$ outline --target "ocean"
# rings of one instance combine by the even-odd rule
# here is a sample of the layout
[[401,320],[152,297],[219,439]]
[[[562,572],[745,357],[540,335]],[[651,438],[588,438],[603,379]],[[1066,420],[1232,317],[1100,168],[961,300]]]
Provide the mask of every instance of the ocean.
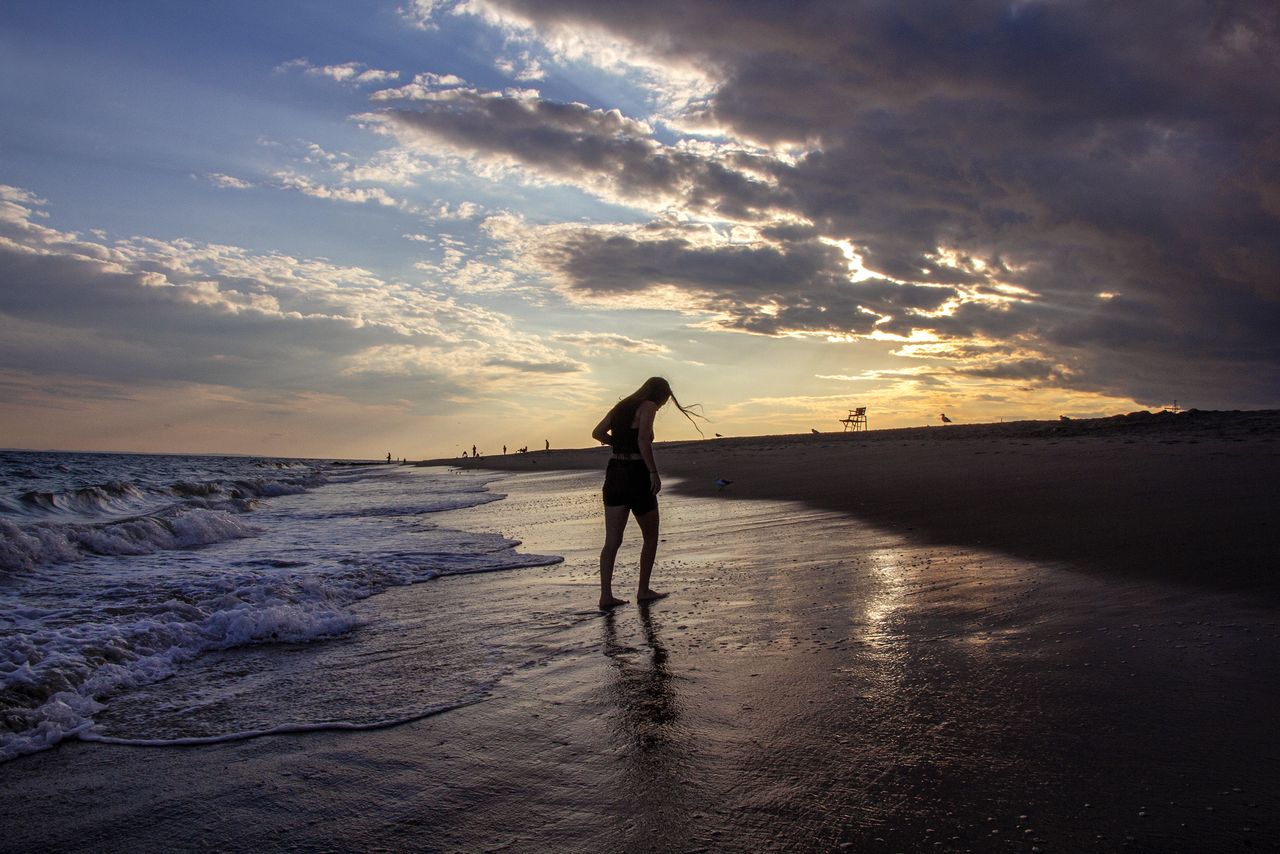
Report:
[[[502,499],[491,487],[498,474],[379,464],[353,465],[322,460],[0,451],[0,763],[71,738],[131,744],[191,744],[242,738],[265,733],[385,726],[482,700],[502,668],[478,637],[467,643],[443,636],[427,655],[397,655],[395,678],[379,672],[380,653],[395,634],[364,601],[393,587],[467,573],[515,570],[558,563],[559,556],[522,554],[512,539],[445,528],[432,520],[436,514]],[[421,658],[421,673],[404,674],[405,662]]]

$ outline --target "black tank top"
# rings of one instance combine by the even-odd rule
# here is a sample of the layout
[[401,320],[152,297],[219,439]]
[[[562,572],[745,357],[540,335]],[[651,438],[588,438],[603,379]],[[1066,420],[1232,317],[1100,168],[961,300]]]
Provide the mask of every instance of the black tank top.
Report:
[[635,427],[627,427],[620,430],[610,428],[610,443],[614,453],[623,454],[639,454],[639,429]]

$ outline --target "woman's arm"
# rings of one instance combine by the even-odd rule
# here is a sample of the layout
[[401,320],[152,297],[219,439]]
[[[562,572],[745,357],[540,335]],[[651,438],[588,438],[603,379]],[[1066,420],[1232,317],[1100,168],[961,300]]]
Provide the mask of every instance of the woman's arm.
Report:
[[603,444],[610,444],[609,430],[611,421],[612,412],[609,412],[592,431],[592,438]]
[[658,494],[661,488],[661,482],[653,455],[652,445],[654,437],[653,425],[657,410],[657,405],[650,401],[641,402],[637,412],[638,444],[640,453],[649,471],[651,482],[651,489],[653,494]]

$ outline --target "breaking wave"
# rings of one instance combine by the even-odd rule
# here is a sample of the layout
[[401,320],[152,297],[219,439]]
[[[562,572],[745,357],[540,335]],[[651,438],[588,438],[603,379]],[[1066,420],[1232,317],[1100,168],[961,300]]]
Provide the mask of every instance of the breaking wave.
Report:
[[[473,534],[437,527],[423,516],[500,499],[480,476],[443,477],[382,466],[331,471],[318,464],[151,458],[113,462],[123,477],[97,479],[91,486],[72,482],[87,470],[111,474],[113,466],[96,458],[52,456],[43,468],[23,459],[9,470],[10,480],[36,480],[36,485],[0,497],[0,705],[0,762],[40,750],[72,737],[103,741],[112,739],[94,731],[94,715],[119,694],[178,674],[183,664],[212,651],[265,643],[305,643],[342,636],[360,624],[351,605],[392,587],[463,573],[496,571],[558,563],[560,557],[518,554],[515,543],[496,534]],[[282,723],[269,731],[302,731],[345,723]],[[232,732],[225,739],[267,734],[255,729]],[[144,738],[119,743],[185,743]],[[0,454],[0,474],[15,455]]]

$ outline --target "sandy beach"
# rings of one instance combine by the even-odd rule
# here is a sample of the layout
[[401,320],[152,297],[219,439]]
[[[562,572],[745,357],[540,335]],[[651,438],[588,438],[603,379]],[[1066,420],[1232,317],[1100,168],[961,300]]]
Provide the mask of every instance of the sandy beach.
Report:
[[881,2],[837,0],[483,0],[0,2],[0,854],[488,854],[1244,854],[1280,851],[1280,0]]
[[[1148,578],[1243,592],[1278,600],[1280,585],[1275,556],[1280,537],[1276,511],[1280,504],[1280,411],[1141,413],[1102,419],[941,426],[864,432],[728,438],[655,445],[664,476],[682,478],[674,490],[687,495],[795,501],[844,512],[917,541],[995,549],[1030,560],[1063,562],[1113,578]],[[487,457],[464,465],[515,471],[536,471],[541,467],[603,469],[607,448]]]
[[[502,661],[502,677],[479,703],[400,726],[364,732],[320,732],[185,748],[141,748],[72,742],[0,766],[0,850],[461,851],[1237,851],[1280,847],[1280,755],[1273,727],[1280,710],[1280,621],[1276,612],[1272,520],[1280,458],[1275,413],[1137,418],[1108,425],[1046,424],[718,440],[657,446],[664,473],[663,540],[654,582],[672,597],[603,614],[595,609],[601,452],[552,452],[481,460],[480,465],[524,470],[492,485],[506,500],[441,515],[443,524],[516,537],[532,552],[564,555],[561,565],[446,579],[392,590],[361,603],[398,641],[384,653],[419,680],[452,638],[474,638],[474,652]],[[634,529],[619,558],[618,591],[633,583],[638,541]]]

